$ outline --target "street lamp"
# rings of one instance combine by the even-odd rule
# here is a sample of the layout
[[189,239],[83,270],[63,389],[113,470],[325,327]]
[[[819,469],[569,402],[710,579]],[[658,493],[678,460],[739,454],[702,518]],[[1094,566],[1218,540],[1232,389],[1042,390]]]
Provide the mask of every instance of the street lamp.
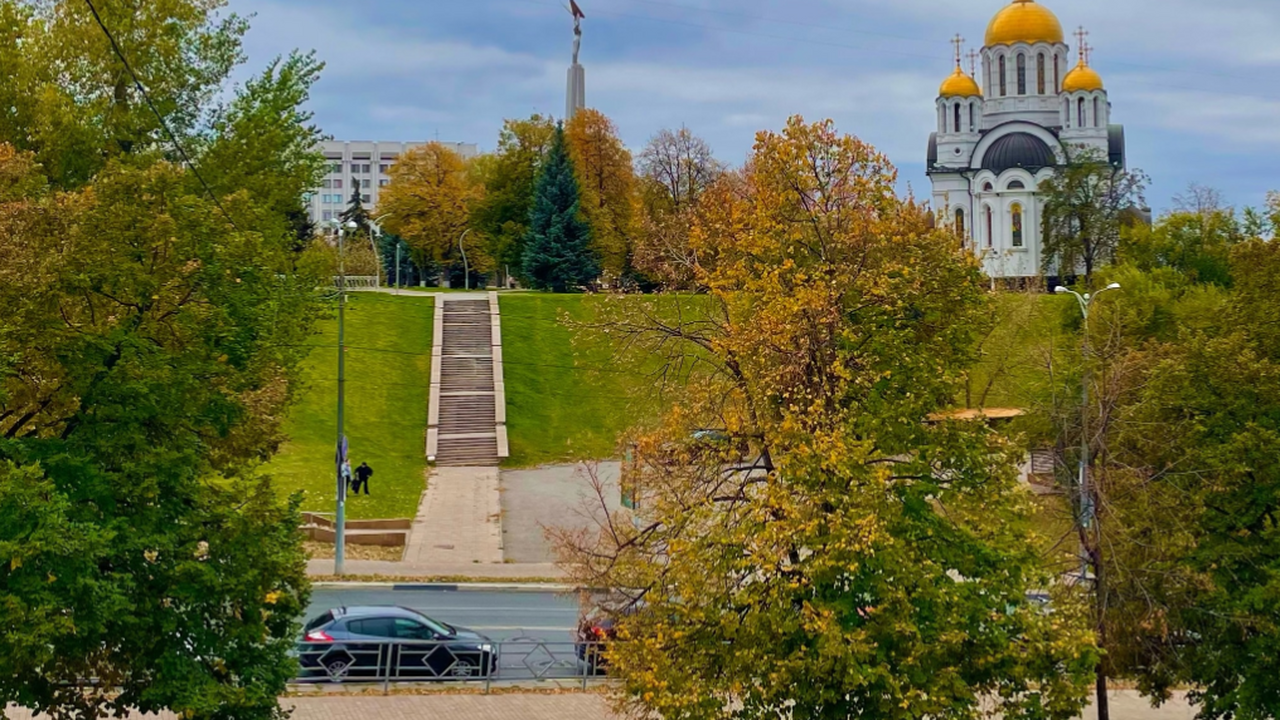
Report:
[[[385,213],[369,221],[371,229],[370,238],[371,244],[371,248],[374,252],[376,268],[375,272],[378,277],[378,286],[382,285],[380,276],[381,270],[380,257],[375,239],[375,235],[380,236],[383,234],[380,227],[379,222],[391,213]],[[399,266],[399,243],[397,243],[397,260],[396,264],[397,280],[397,290],[399,284],[398,280]]]
[[459,238],[458,245],[464,261],[464,288],[469,291],[469,267],[464,247],[463,246],[463,240],[471,230],[470,227],[463,232]]
[[1082,376],[1081,431],[1081,451],[1078,466],[1078,482],[1081,499],[1080,517],[1078,521],[1083,529],[1089,529],[1092,525],[1094,513],[1094,505],[1088,482],[1089,445],[1087,427],[1089,377],[1087,373],[1089,346],[1088,325],[1089,311],[1093,302],[1106,291],[1121,289],[1119,283],[1112,283],[1092,295],[1088,293],[1081,294],[1062,286],[1055,287],[1054,291],[1058,294],[1069,294],[1075,297],[1082,313],[1082,350],[1085,372]]
[[338,341],[337,414],[337,445],[335,458],[337,467],[337,500],[335,530],[335,575],[342,576],[344,560],[346,482],[343,476],[343,466],[347,458],[348,445],[344,433],[344,401],[345,379],[344,314],[346,295],[344,243],[344,230],[354,232],[358,226],[354,221],[348,221],[344,224],[334,221],[337,226],[339,266]]

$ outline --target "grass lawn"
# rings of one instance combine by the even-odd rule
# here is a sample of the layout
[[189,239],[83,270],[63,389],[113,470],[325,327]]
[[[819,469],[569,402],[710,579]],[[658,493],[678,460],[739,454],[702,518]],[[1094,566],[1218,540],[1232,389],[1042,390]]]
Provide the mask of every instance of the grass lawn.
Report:
[[[431,297],[352,293],[347,306],[345,328],[346,357],[345,428],[350,447],[349,456],[353,468],[366,461],[374,469],[369,496],[350,496],[347,505],[348,519],[413,517],[424,485],[424,440],[429,392],[433,305]],[[290,439],[267,467],[281,492],[305,491],[304,510],[334,512],[337,375],[337,327],[336,316],[321,322],[314,343],[318,346],[304,364],[304,388],[285,425]]]
[[1064,326],[1064,318],[1070,317],[1076,301],[1070,297],[1039,293],[1001,292],[995,298],[994,310],[996,322],[994,330],[981,341],[980,358],[970,372],[967,387],[956,401],[961,407],[1013,407],[1030,409],[1043,399],[1051,359],[1060,370],[1066,365],[1075,366],[1079,352],[1078,337]]
[[[518,468],[547,463],[615,457],[618,435],[639,421],[656,417],[660,404],[654,381],[647,373],[652,367],[623,366],[614,361],[614,350],[603,337],[578,334],[561,322],[562,315],[586,323],[595,319],[603,302],[652,302],[654,297],[629,296],[610,298],[598,295],[563,295],[540,293],[512,293],[500,295],[504,369],[510,455],[505,464]],[[658,303],[689,302],[688,298],[676,300],[664,295]]]

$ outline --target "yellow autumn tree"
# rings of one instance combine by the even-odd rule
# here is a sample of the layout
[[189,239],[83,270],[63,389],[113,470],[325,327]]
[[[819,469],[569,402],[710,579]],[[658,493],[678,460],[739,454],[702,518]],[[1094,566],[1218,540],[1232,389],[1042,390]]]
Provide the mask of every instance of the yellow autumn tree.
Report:
[[598,110],[580,109],[565,126],[566,139],[580,190],[581,210],[590,228],[593,247],[601,259],[606,279],[612,282],[629,278],[632,273],[632,265],[635,179],[631,155],[618,137],[614,124]]
[[[664,360],[685,379],[660,424],[632,431],[622,483],[636,510],[615,510],[601,501],[592,530],[554,532],[563,567],[578,586],[607,589],[595,611],[612,616],[619,635],[604,654],[617,685],[618,708],[638,718],[984,718],[992,710],[1007,718],[1070,718],[1079,713],[1097,654],[1085,617],[1064,597],[1046,614],[1027,593],[1051,584],[1028,521],[1032,498],[1016,479],[1017,450],[984,424],[943,419],[969,365],[988,298],[979,269],[945,230],[931,229],[921,207],[895,195],[896,172],[875,149],[825,123],[792,118],[782,133],[761,132],[744,170],[719,178],[706,192],[691,231],[696,280],[709,294],[674,311],[622,302],[615,318],[601,325],[623,349]],[[597,481],[598,498],[612,494]]]
[[[468,227],[473,206],[482,196],[482,188],[475,183],[465,161],[455,152],[441,143],[432,142],[412,149],[400,156],[389,172],[390,182],[382,191],[376,214],[386,215],[383,225],[387,231],[402,238],[416,255],[415,259],[420,265],[435,266],[462,271],[463,261],[458,245]],[[484,249],[482,239],[471,233],[464,240],[468,264],[473,272],[487,272],[492,264]]]

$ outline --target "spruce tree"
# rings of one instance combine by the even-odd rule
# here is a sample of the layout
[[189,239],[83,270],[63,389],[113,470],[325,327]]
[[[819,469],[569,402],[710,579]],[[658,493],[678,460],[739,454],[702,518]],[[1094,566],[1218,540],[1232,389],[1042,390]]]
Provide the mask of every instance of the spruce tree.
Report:
[[344,226],[349,221],[354,221],[357,226],[357,232],[367,236],[371,230],[370,215],[363,205],[360,181],[353,178],[353,189],[347,209],[340,213],[339,220]]
[[534,288],[565,292],[595,281],[600,273],[599,259],[590,245],[590,234],[587,224],[581,216],[579,188],[565,142],[563,127],[557,126],[553,142],[536,184],[523,261],[524,273]]

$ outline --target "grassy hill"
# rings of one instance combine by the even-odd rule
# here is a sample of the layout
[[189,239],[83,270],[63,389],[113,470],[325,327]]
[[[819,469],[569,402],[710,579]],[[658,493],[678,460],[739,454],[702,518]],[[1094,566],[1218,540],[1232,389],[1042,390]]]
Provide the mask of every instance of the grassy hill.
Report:
[[[346,359],[345,426],[353,469],[365,460],[374,470],[369,496],[351,496],[346,507],[348,518],[413,517],[424,485],[424,439],[429,391],[433,301],[431,297],[353,293],[347,304],[345,333]],[[337,324],[335,316],[320,322],[314,349],[304,365],[305,386],[285,425],[290,440],[266,467],[283,494],[301,490],[306,494],[303,510],[334,511],[337,378]]]
[[674,312],[675,305],[699,302],[696,298],[672,296],[633,296],[563,295],[539,293],[514,293],[500,295],[508,431],[511,452],[507,465],[518,467],[586,459],[602,459],[616,456],[618,435],[639,421],[654,418],[662,404],[654,373],[658,362],[620,361],[616,356],[617,349],[601,331],[573,329],[562,321],[587,323],[599,320],[606,303],[656,303],[659,312]]

